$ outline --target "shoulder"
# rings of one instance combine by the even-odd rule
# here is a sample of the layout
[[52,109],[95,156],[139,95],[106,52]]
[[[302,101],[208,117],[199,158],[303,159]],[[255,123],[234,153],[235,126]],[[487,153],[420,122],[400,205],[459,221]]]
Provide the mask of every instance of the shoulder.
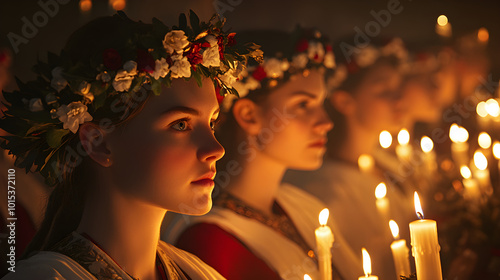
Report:
[[20,261],[15,268],[14,272],[7,274],[3,279],[9,280],[20,279],[67,279],[90,279],[95,280],[95,278],[87,271],[72,259],[59,253],[46,251],[42,251],[31,257],[25,260]]

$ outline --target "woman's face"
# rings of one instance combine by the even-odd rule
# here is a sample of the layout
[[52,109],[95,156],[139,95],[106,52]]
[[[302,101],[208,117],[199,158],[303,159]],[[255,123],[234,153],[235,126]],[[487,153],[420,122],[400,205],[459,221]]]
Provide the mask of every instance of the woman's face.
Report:
[[257,137],[258,148],[261,153],[281,163],[288,168],[295,169],[315,169],[321,166],[327,140],[326,135],[333,126],[323,107],[325,95],[325,86],[322,72],[314,70],[309,72],[308,76],[297,75],[280,87],[273,91],[261,106],[260,112],[262,128]]
[[219,109],[213,85],[209,79],[205,79],[201,88],[193,81],[187,82],[175,79],[170,88],[164,88],[162,93],[157,96],[151,96],[144,106],[143,110],[123,126],[110,134],[110,148],[113,163],[110,167],[114,181],[118,183],[120,190],[132,199],[139,199],[145,203],[176,212],[198,215],[204,214],[212,208],[211,193],[213,189],[213,179],[215,175],[215,162],[223,156],[224,150],[215,138],[213,131],[213,126],[219,114]]
[[352,115],[347,117],[353,119],[349,122],[355,122],[364,129],[377,133],[383,130],[396,131],[401,127],[401,116],[396,107],[396,103],[400,97],[399,88],[401,80],[401,76],[395,68],[388,65],[379,65],[370,71],[366,76],[353,94],[354,98],[354,109]]

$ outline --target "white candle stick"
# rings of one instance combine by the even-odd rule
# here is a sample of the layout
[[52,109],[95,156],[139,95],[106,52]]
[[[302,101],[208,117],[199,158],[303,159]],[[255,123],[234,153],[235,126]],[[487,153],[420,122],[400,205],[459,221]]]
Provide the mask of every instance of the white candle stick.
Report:
[[332,260],[331,250],[334,241],[334,237],[330,227],[326,225],[328,220],[329,210],[326,208],[320,212],[319,216],[319,220],[320,226],[315,231],[317,250],[318,259],[321,278],[323,280],[332,280],[332,267],[331,258]]
[[372,271],[371,266],[371,259],[366,249],[364,248],[362,248],[363,266],[363,268],[365,276],[362,276],[357,279],[360,280],[378,280],[378,277],[374,275],[371,275]]
[[412,148],[410,144],[409,146],[410,136],[408,130],[404,129],[401,129],[397,137],[398,142],[398,146],[396,148],[396,153],[399,159],[399,160],[407,162],[411,160],[410,159],[412,155]]
[[424,153],[424,162],[426,170],[431,173],[435,171],[437,167],[436,156],[435,152],[433,150],[434,144],[432,140],[432,139],[427,136],[423,136],[420,143],[421,144],[421,148]]
[[436,221],[432,220],[424,219],[423,211],[421,207],[419,198],[416,191],[414,196],[415,204],[415,210],[419,219],[410,223],[409,225],[411,237],[412,254],[415,259],[417,278],[420,280],[442,280],[442,274],[440,256],[439,252],[440,248],[438,241],[437,228]]
[[408,277],[411,273],[409,259],[409,250],[406,244],[406,240],[402,239],[399,239],[399,228],[397,224],[394,220],[390,220],[389,225],[393,236],[395,240],[390,245],[393,256],[396,272],[397,277],[404,276]]
[[475,200],[479,199],[481,195],[477,181],[472,176],[471,170],[466,166],[465,165],[460,167],[460,172],[463,178],[462,182],[464,186],[465,190],[464,191],[464,197],[467,199]]
[[481,188],[486,192],[487,192],[492,188],[491,185],[490,174],[488,168],[488,163],[487,159],[481,151],[476,151],[474,154],[474,160],[473,158],[475,168],[473,174],[474,177],[478,182]]
[[387,187],[385,183],[381,182],[382,183],[379,183],[375,189],[376,205],[376,206],[384,221],[387,221],[389,216],[389,201],[387,197],[386,198],[387,192]]
[[467,142],[469,135],[468,131],[464,128],[456,124],[452,124],[449,132],[449,136],[452,142],[451,147],[452,157],[454,161],[457,166],[467,165],[469,160],[469,146]]

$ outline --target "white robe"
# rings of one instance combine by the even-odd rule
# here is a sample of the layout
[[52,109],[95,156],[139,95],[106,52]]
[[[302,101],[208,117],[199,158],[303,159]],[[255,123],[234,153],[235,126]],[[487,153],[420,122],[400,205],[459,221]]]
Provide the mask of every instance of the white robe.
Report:
[[[98,279],[91,273],[74,260],[63,254],[50,251],[41,251],[33,256],[16,264],[15,271],[8,274],[2,279],[9,280],[26,279],[49,280],[60,280],[64,279],[73,280],[94,280]],[[158,245],[158,254],[163,264],[168,264],[170,259],[185,272],[193,280],[203,280],[207,279],[220,280],[226,279],[212,268],[193,255],[164,242],[160,241]],[[111,265],[112,273],[110,277],[99,277],[99,279],[115,279],[132,280],[132,278],[113,261],[106,253],[90,242],[88,247],[97,253],[97,261],[90,266],[90,270],[101,270],[103,262]],[[84,238],[77,233],[73,233],[75,238]],[[172,279],[171,274],[168,279]],[[181,275],[181,279],[186,278]]]
[[[300,246],[269,227],[257,221],[235,213],[231,210],[215,206],[207,215],[197,217],[191,216],[182,216],[172,222],[168,231],[161,238],[173,244],[187,227],[197,223],[207,223],[214,224],[236,237],[258,257],[279,274],[282,279],[303,279],[304,274],[308,274],[314,279],[319,279],[319,273],[316,265]],[[319,225],[318,216],[324,206],[318,199],[299,189],[285,183],[279,190],[277,196],[277,202],[289,216],[310,248],[316,248],[315,230]],[[361,253],[357,254],[348,247],[335,224],[329,221],[329,225],[332,229],[335,241],[332,249],[333,261],[341,274],[346,279],[357,279],[362,273]]]

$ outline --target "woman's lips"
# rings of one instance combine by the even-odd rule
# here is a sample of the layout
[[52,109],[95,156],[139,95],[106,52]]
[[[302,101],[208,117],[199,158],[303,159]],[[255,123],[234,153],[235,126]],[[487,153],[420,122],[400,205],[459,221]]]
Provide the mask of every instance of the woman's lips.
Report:
[[322,139],[317,141],[316,141],[310,144],[309,147],[316,148],[324,148],[327,142],[327,140],[326,139]]
[[214,180],[212,179],[199,179],[201,180],[192,181],[192,185],[193,184],[204,187],[214,187]]

